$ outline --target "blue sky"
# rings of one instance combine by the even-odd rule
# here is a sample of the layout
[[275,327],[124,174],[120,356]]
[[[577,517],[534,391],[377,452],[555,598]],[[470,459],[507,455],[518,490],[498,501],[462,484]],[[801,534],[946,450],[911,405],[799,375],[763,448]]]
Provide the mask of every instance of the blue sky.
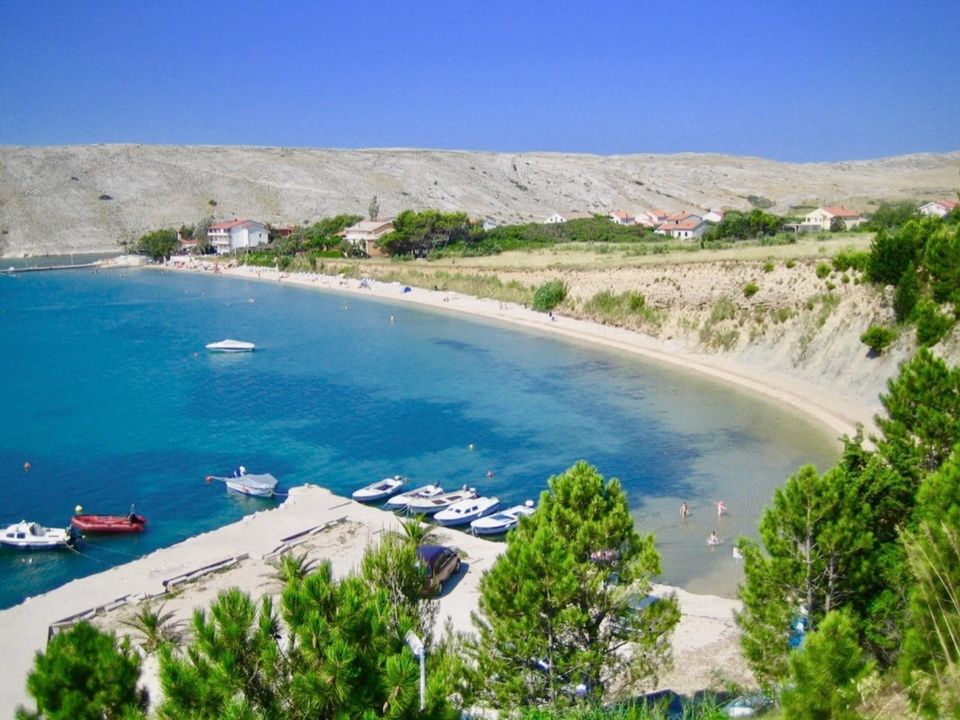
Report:
[[793,161],[864,159],[904,153],[960,151],[960,0],[811,0],[807,2],[702,0],[656,0],[575,2],[424,0],[266,1],[0,0],[0,144],[48,145],[85,143],[238,144],[300,147],[412,147],[515,152],[546,151],[610,154],[693,152],[719,152]]

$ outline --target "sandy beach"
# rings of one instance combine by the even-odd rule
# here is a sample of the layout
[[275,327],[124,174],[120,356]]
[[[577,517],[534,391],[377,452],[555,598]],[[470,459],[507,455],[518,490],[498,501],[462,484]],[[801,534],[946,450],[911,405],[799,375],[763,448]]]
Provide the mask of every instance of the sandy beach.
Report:
[[[313,485],[292,489],[289,498],[277,509],[259,512],[233,524],[96,575],[76,580],[0,613],[0,637],[4,637],[10,660],[0,691],[0,710],[9,713],[19,704],[29,702],[24,685],[36,651],[45,647],[50,624],[81,614],[103,627],[124,631],[121,620],[131,614],[136,603],[154,596],[185,623],[194,609],[208,606],[220,589],[236,585],[256,596],[279,589],[270,579],[270,559],[290,547],[308,551],[312,558],[329,559],[339,577],[357,567],[365,546],[398,523],[392,514],[345,499]],[[288,275],[267,269],[240,267],[221,269],[222,274],[254,281],[287,283],[392,302],[463,313],[512,324],[534,332],[551,333],[573,341],[600,344],[682,367],[772,398],[824,425],[838,436],[853,433],[858,422],[869,426],[877,408],[834,392],[828,392],[790,377],[770,375],[727,358],[689,353],[677,343],[572,318],[546,315],[523,307],[451,293],[318,274]],[[733,620],[737,601],[658,586],[656,593],[677,592],[684,615],[673,637],[675,667],[661,678],[660,686],[687,693],[709,686],[721,678],[749,684],[750,676],[739,650],[738,632]],[[464,572],[440,599],[439,623],[449,618],[456,630],[470,630],[470,612],[477,607],[479,577],[503,549],[504,544],[482,540],[460,532],[443,530],[442,541],[458,547],[465,555]],[[156,694],[155,668],[147,659],[144,680]],[[213,272],[213,265],[197,264],[181,270]],[[174,596],[165,594],[174,587],[181,591]],[[195,573],[210,566],[215,573]]]

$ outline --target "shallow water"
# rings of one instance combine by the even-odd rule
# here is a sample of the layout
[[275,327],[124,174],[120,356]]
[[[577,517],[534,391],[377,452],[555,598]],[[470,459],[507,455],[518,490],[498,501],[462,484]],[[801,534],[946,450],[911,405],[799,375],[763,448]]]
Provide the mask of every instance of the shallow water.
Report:
[[[0,370],[4,379],[0,434],[0,478],[5,490],[0,523],[27,519],[64,526],[78,503],[90,512],[124,513],[132,502],[151,522],[143,536],[90,540],[71,552],[24,553],[0,549],[0,607],[241,517],[274,502],[233,496],[202,479],[244,463],[252,472],[272,472],[285,488],[311,481],[343,494],[382,476],[403,473],[417,483],[469,484],[510,504],[538,496],[548,478],[583,458],[624,483],[639,529],[656,533],[663,556],[663,580],[695,591],[733,594],[740,569],[730,555],[731,541],[740,533],[755,534],[756,521],[774,489],[803,462],[826,468],[839,450],[832,435],[784,408],[731,387],[621,352],[517,331],[506,325],[330,292],[218,277],[147,271],[73,271],[0,277]],[[257,342],[253,354],[211,355],[202,346],[226,337]],[[713,528],[729,543],[709,549],[704,540]],[[718,520],[711,503],[722,497],[730,513]],[[688,501],[693,515],[685,522],[679,521],[679,503]]]

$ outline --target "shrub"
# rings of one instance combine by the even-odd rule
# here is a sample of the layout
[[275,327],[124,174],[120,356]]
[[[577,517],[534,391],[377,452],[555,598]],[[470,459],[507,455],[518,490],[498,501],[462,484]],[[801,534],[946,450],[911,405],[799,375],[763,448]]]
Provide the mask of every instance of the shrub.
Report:
[[869,347],[872,353],[879,355],[891,344],[896,337],[896,333],[890,328],[879,325],[871,325],[860,337],[861,342]]
[[746,284],[743,289],[743,293],[746,298],[750,298],[758,292],[760,288],[756,283],[751,281]]
[[785,263],[785,267],[788,269],[792,269],[795,265],[795,261],[792,259],[788,259]]
[[717,300],[712,309],[709,321],[712,324],[734,318],[736,313],[736,308],[733,302],[728,297],[722,297]]
[[940,312],[936,303],[932,299],[928,298],[921,301],[916,307],[917,340],[920,345],[926,347],[932,346],[939,342],[942,338],[954,325],[955,319]]
[[768,260],[763,264],[762,268],[765,273],[773,272],[774,268],[774,263]]
[[533,302],[533,309],[540,311],[548,311],[553,309],[565,299],[567,291],[565,283],[561,280],[555,279],[541,285],[535,292]]
[[834,268],[838,271],[843,272],[852,269],[864,272],[868,270],[870,259],[870,253],[866,251],[857,251],[847,250],[839,253],[834,257],[832,263]]
[[816,274],[819,279],[823,279],[827,277],[831,272],[832,268],[830,264],[826,262],[819,262],[816,267]]

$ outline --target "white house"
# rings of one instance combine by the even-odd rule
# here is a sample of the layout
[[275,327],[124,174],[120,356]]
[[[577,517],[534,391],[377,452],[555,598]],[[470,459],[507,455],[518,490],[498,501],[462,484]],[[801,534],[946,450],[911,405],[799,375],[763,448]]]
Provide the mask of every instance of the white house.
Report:
[[725,212],[721,210],[722,211],[715,211],[711,209],[706,213],[704,214],[703,219],[706,222],[715,224],[720,223],[723,219]]
[[591,215],[580,213],[570,212],[568,213],[555,213],[547,218],[544,222],[544,224],[560,224],[576,219],[584,219],[592,217]]
[[805,217],[804,224],[818,224],[822,230],[829,231],[834,218],[838,218],[842,219],[847,230],[852,229],[857,227],[866,221],[861,214],[855,211],[839,206],[831,206],[829,207],[823,207],[809,213]]
[[667,218],[667,214],[665,211],[657,209],[654,209],[643,211],[636,216],[635,221],[639,224],[652,228],[656,227],[665,222]]
[[921,215],[943,217],[960,206],[960,200],[939,200],[926,203],[919,208]]
[[635,222],[635,218],[627,212],[623,210],[616,210],[611,212],[609,216],[614,223],[621,225],[633,225]]
[[655,234],[669,235],[676,239],[689,239],[699,237],[704,234],[706,228],[706,224],[700,216],[691,215],[681,221],[669,221],[662,224],[655,229]]
[[491,218],[484,218],[482,225],[482,229],[485,231],[490,231],[495,229],[499,226],[497,221]]
[[268,229],[264,224],[249,220],[234,220],[229,222],[216,223],[209,226],[207,232],[208,241],[218,254],[225,254],[242,250],[246,250],[269,243]]
[[385,220],[363,220],[345,229],[341,234],[342,238],[355,246],[363,247],[367,255],[372,256],[381,254],[377,242],[385,235],[394,230],[392,219]]

